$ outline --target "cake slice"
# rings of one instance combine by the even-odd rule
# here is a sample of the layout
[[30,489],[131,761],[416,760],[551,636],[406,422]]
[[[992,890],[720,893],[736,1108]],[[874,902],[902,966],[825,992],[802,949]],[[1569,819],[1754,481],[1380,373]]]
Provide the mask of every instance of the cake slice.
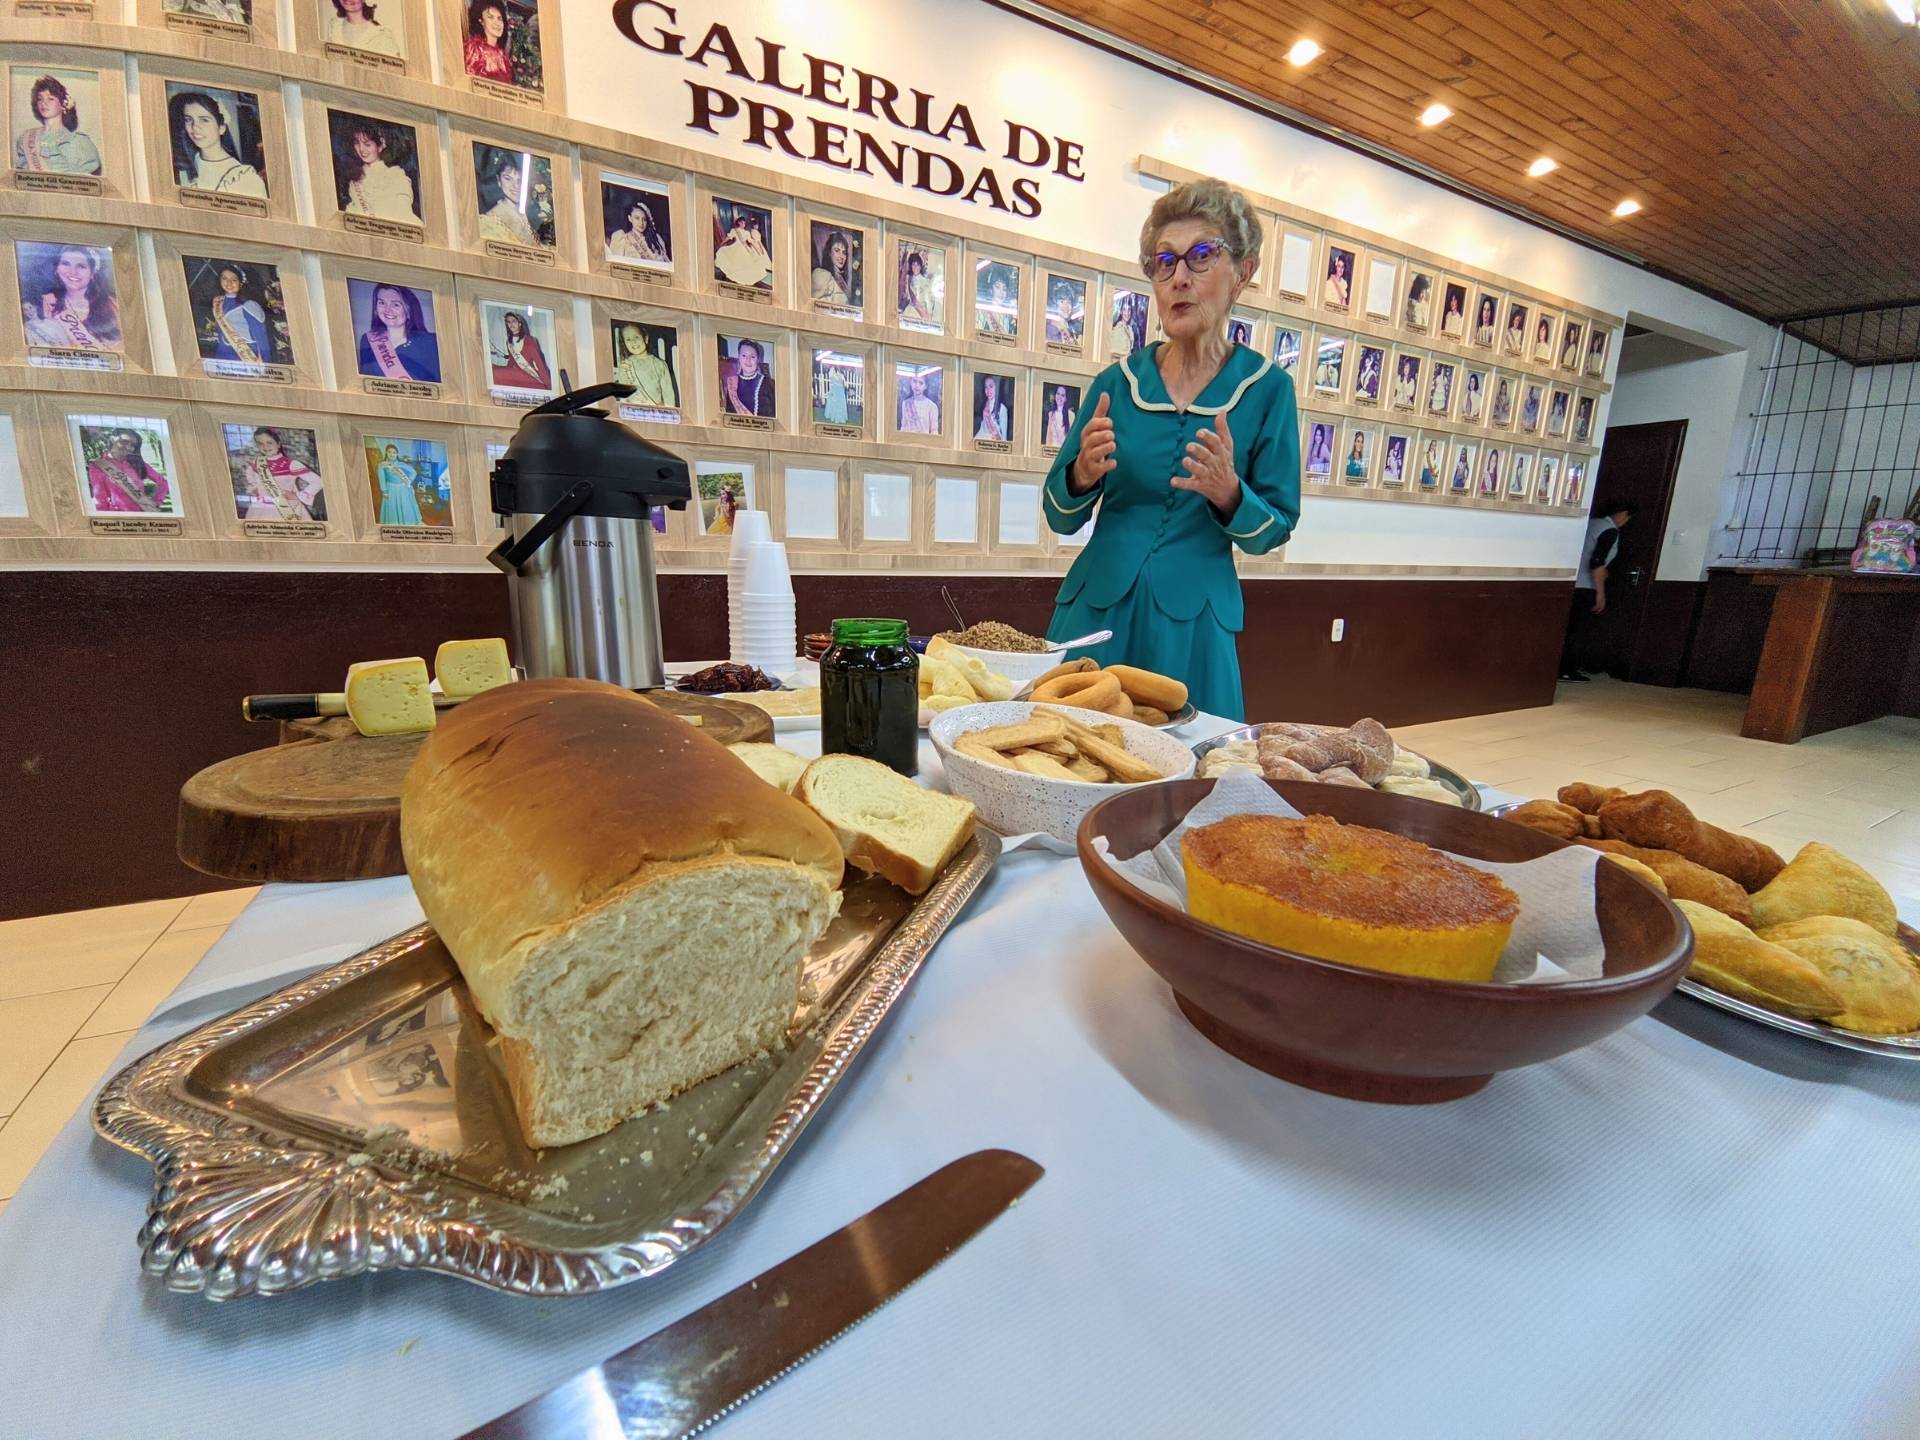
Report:
[[794,796],[813,810],[833,831],[849,864],[887,879],[913,895],[923,894],[947,863],[967,844],[975,829],[975,807],[964,799],[924,788],[881,763],[864,757],[837,754],[822,757],[808,765],[794,788]]

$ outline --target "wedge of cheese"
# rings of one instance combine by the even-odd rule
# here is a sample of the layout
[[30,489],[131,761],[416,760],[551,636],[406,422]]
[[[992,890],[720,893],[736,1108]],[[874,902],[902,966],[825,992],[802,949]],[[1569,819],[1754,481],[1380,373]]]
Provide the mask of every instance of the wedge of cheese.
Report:
[[496,638],[445,641],[437,648],[434,664],[434,673],[443,694],[453,698],[465,698],[512,681],[513,677],[506,641]]
[[418,657],[357,662],[350,666],[344,687],[348,715],[363,735],[376,736],[415,733],[433,729],[437,720],[425,659]]

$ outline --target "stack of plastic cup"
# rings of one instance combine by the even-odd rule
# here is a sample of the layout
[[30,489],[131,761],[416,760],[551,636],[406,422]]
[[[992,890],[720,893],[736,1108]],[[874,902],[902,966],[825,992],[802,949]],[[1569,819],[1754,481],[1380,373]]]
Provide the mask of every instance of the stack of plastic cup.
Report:
[[786,675],[794,668],[797,625],[794,593],[784,544],[761,541],[746,546],[740,621],[731,638],[734,661],[757,667],[775,677]]
[[770,541],[770,532],[767,512],[740,509],[734,515],[728,570],[728,610],[729,660],[735,663],[747,663],[744,654],[744,617],[741,601],[745,590],[747,550],[751,544]]

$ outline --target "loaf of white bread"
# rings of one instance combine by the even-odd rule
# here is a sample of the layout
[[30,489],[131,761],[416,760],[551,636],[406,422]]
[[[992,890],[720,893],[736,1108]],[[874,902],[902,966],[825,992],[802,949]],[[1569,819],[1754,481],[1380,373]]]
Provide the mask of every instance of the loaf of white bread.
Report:
[[776,1049],[797,1006],[804,956],[838,910],[843,861],[837,836],[821,819],[686,722],[624,689],[593,681],[550,678],[492,689],[446,713],[420,751],[402,788],[401,841],[414,891],[499,1040],[505,1072],[528,1143],[548,1147],[589,1138],[760,1051]]

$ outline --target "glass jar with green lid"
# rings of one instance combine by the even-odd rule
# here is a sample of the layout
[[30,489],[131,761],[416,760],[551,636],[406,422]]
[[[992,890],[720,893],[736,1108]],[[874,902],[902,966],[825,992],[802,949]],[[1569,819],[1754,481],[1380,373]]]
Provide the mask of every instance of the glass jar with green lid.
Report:
[[908,626],[905,620],[877,618],[836,619],[832,626],[832,643],[821,659],[822,754],[843,753],[873,758],[908,776],[916,774],[918,755],[918,657],[908,643]]

